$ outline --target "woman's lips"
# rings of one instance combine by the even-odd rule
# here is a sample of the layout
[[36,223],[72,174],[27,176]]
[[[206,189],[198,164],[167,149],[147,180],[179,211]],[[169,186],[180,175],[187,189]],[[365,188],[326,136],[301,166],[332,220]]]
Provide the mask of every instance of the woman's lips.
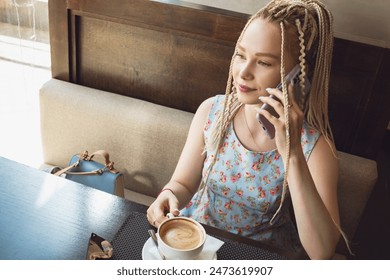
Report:
[[251,91],[254,91],[255,89],[249,87],[241,84],[238,84],[238,87],[239,91],[243,93],[247,93]]

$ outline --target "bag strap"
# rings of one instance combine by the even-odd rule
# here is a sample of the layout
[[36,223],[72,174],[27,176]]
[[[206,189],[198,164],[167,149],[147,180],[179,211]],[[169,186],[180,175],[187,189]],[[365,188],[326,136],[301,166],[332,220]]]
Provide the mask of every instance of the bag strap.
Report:
[[[93,153],[92,153],[88,160],[92,160],[94,156],[100,156],[104,158],[105,160],[105,166],[109,172],[116,174],[120,172],[114,168],[114,162],[110,161],[109,157],[109,153],[107,151],[103,150],[99,150]],[[87,151],[86,152],[87,154]]]
[[[84,151],[82,154],[78,154],[79,159],[74,163],[73,164],[58,171],[53,175],[58,176],[60,176],[65,173],[67,174],[76,175],[99,175],[103,173],[104,171],[108,171],[115,174],[119,173],[119,171],[114,168],[114,162],[109,161],[109,153],[104,150],[99,150],[95,152],[88,156],[88,151]],[[68,171],[71,169],[77,167],[82,160],[90,161],[94,158],[92,157],[97,156],[97,155],[103,157],[105,161],[104,168],[98,169],[92,171],[84,172],[74,172]]]
[[[103,150],[99,150],[93,153],[88,157],[87,155],[87,160],[92,160],[94,156],[100,156],[104,158],[105,162],[105,164],[106,166],[111,164],[109,157],[109,155],[107,151]],[[84,153],[88,153],[87,151]]]
[[67,171],[66,174],[73,175],[100,175],[105,171],[107,170],[104,168],[101,169],[98,169],[90,171],[82,172],[75,172]]
[[63,174],[69,172],[67,171],[73,168],[77,167],[80,161],[79,160],[77,161],[73,164],[60,170],[53,174],[56,176],[61,176]]

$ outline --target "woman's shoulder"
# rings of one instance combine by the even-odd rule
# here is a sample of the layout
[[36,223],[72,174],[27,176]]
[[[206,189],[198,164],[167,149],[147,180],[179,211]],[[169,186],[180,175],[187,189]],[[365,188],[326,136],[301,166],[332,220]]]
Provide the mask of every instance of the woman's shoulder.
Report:
[[209,106],[209,108],[217,106],[218,107],[219,105],[223,105],[224,100],[225,96],[226,95],[219,94],[208,98],[202,102],[200,106]]
[[224,96],[225,95],[216,95],[211,97],[210,97],[203,101],[198,108],[196,113],[205,116],[213,115],[217,111],[223,106]]
[[317,129],[311,126],[305,121],[304,121],[301,134],[301,143],[306,160],[308,160],[313,149],[319,139],[321,135],[320,131]]
[[302,131],[301,142],[305,157],[308,160],[314,152],[322,154],[322,153],[330,156],[335,158],[336,153],[336,149],[335,144],[331,140],[326,138],[319,130],[311,126],[305,121],[303,125]]

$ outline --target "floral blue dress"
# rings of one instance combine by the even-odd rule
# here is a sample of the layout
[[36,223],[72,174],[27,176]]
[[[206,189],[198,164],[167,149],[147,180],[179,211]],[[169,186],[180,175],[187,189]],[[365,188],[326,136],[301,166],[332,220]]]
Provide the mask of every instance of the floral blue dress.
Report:
[[[281,210],[271,225],[270,221],[280,205],[284,174],[284,166],[280,154],[275,150],[264,152],[256,152],[248,150],[241,144],[234,131],[233,123],[231,123],[224,143],[219,152],[218,157],[210,175],[203,194],[199,200],[196,194],[188,205],[181,211],[181,215],[191,217],[200,222],[257,240],[265,242],[277,247],[294,250],[299,248],[300,244],[297,231],[291,215],[289,206],[290,200],[288,193]],[[320,134],[317,130],[311,128],[304,122],[301,139],[304,154],[307,160]],[[223,107],[224,95],[216,95],[207,122],[204,128],[204,137],[207,144],[209,140],[212,127]],[[203,170],[204,175],[214,155],[212,151],[207,150]]]

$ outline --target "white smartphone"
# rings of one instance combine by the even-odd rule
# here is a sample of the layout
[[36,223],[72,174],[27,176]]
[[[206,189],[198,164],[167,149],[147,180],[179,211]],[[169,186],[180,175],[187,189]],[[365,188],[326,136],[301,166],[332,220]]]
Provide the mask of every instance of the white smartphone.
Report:
[[[273,125],[269,122],[267,118],[260,114],[257,114],[257,118],[258,120],[269,137],[272,139],[275,137],[275,129]],[[298,79],[298,75],[300,72],[300,67],[298,63],[286,76],[285,79],[287,86],[291,83],[294,85],[298,85],[297,81]],[[275,111],[273,107],[267,104],[263,104],[261,108],[268,111],[269,112],[274,116],[278,118],[279,118],[279,114]],[[282,89],[282,83],[280,82],[277,86],[276,88],[280,90]],[[306,82],[305,80],[305,87],[307,91],[309,86],[308,80],[307,82]],[[280,102],[278,98],[273,95],[270,97]],[[299,87],[295,87],[295,93],[297,93]]]

